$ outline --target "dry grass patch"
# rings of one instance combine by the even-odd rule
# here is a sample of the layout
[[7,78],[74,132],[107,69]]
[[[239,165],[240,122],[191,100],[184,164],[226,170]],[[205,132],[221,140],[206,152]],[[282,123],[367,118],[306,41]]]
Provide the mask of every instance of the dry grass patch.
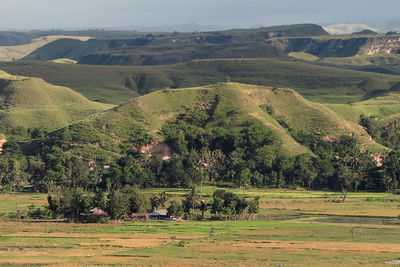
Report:
[[341,251],[359,251],[382,252],[393,252],[397,253],[400,252],[400,244],[386,244],[372,243],[350,242],[322,242],[310,241],[312,242],[304,241],[289,241],[267,240],[254,240],[248,241],[230,243],[229,246],[241,248],[280,248],[303,249],[328,250]]
[[155,247],[165,243],[168,241],[165,239],[138,239],[116,238],[101,238],[100,237],[99,242],[87,243],[79,243],[79,245],[92,247],[93,246],[112,246],[128,248],[142,248]]
[[33,258],[31,257],[27,258],[23,258],[17,257],[19,258],[5,259],[0,259],[0,264],[5,264],[3,265],[10,264],[56,264],[54,263],[59,264],[66,262],[67,262],[67,260],[57,259],[53,259]]

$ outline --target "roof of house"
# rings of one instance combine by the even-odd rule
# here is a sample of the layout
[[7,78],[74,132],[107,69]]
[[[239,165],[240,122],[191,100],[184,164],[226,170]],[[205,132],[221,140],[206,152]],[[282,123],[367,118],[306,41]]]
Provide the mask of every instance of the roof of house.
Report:
[[106,215],[106,216],[108,215],[107,212],[106,212],[99,208],[95,208],[90,210],[90,214],[95,215]]
[[166,216],[168,212],[167,209],[162,209],[156,210],[158,209],[154,208],[152,214],[151,212],[150,216]]

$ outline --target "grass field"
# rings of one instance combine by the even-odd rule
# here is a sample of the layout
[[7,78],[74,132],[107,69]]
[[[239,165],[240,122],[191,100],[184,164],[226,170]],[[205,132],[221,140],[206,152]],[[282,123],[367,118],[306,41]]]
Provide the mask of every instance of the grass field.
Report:
[[[367,266],[384,266],[386,262],[391,262],[399,259],[400,247],[400,220],[396,217],[400,212],[397,207],[400,197],[392,194],[363,192],[348,194],[348,200],[344,203],[334,202],[342,198],[339,193],[320,191],[263,189],[252,189],[245,192],[246,196],[261,196],[260,219],[247,221],[193,221],[179,222],[153,221],[139,223],[79,224],[59,222],[19,221],[10,220],[4,214],[0,222],[0,265],[18,265],[29,264],[37,266],[168,266],[172,265],[185,266],[213,266],[217,265],[250,266],[350,266],[358,265]],[[2,214],[14,212],[16,200],[22,210],[30,203],[44,203],[45,194],[0,194],[0,210]],[[147,189],[146,193],[158,193],[166,190],[169,199],[179,199],[188,190],[172,188],[168,189]],[[204,186],[203,191],[205,199],[212,193],[213,186]],[[237,189],[227,189],[239,194],[243,193]],[[214,234],[210,237],[211,225],[214,229]]]

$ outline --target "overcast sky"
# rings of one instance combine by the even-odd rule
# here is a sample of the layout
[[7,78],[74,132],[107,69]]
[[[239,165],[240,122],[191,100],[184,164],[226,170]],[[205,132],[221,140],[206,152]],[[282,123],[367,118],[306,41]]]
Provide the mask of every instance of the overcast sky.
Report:
[[143,0],[139,1],[135,0],[0,0],[0,29],[63,28],[80,28],[113,27],[133,25],[153,26],[158,25],[195,23],[203,25],[218,25],[242,27],[278,25],[309,22],[314,23],[345,23],[388,20],[393,19],[399,19],[400,0],[276,0]]

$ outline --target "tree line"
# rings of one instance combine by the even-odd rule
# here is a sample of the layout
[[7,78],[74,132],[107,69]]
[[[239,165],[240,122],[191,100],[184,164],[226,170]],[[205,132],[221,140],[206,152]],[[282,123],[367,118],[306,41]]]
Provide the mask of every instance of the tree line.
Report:
[[[130,139],[132,145],[127,147],[112,161],[96,158],[83,158],[78,152],[70,150],[71,136],[66,129],[56,135],[38,134],[39,138],[36,142],[36,148],[23,153],[20,145],[12,137],[4,146],[4,152],[0,157],[0,183],[3,189],[14,190],[22,190],[24,184],[31,184],[36,192],[53,192],[59,188],[79,188],[88,192],[117,192],[128,187],[146,188],[155,187],[183,187],[188,188],[205,183],[219,184],[232,184],[245,190],[248,186],[263,187],[278,187],[298,186],[312,189],[353,190],[396,191],[400,180],[400,152],[395,149],[383,155],[382,167],[376,164],[368,151],[363,151],[355,138],[348,136],[342,136],[334,142],[325,141],[315,136],[300,131],[290,130],[290,134],[300,143],[309,148],[312,153],[292,156],[283,151],[280,138],[259,121],[252,119],[245,120],[238,126],[231,123],[229,117],[221,124],[213,125],[210,121],[211,115],[205,110],[188,110],[173,120],[165,123],[161,130],[164,137],[164,142],[170,146],[174,153],[170,160],[164,161],[156,156],[149,157],[139,151],[138,144],[144,144],[150,140],[143,129],[138,128]],[[375,129],[363,123],[367,129]]]

